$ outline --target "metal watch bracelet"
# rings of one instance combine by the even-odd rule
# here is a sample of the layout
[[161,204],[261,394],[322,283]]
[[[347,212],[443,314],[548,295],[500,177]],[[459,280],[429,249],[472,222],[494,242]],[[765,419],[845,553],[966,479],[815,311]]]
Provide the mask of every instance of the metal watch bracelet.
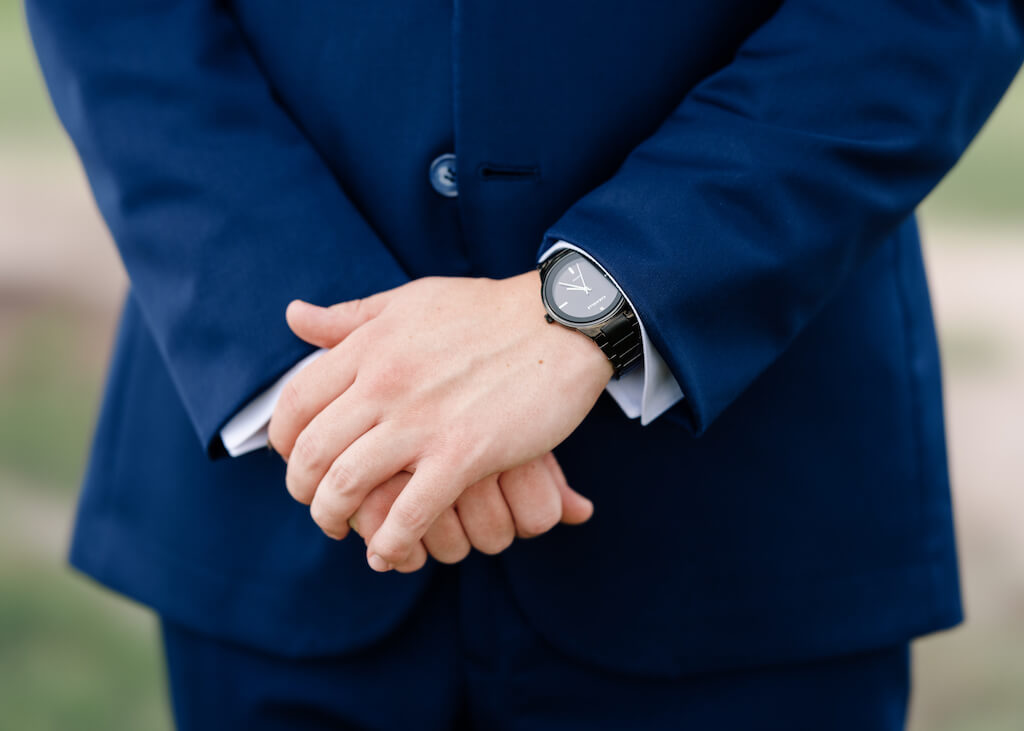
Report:
[[577,328],[583,333],[592,338],[612,364],[614,371],[614,378],[619,378],[640,363],[643,357],[642,338],[639,323],[633,311],[627,304],[623,309],[609,320],[599,325]]

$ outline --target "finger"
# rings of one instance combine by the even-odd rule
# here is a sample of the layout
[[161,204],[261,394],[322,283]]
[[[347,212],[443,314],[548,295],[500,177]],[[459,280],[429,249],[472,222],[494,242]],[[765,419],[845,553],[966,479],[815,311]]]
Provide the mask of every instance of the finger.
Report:
[[441,513],[453,503],[465,484],[440,457],[418,463],[408,484],[395,500],[384,522],[370,541],[367,551],[368,562],[374,570],[385,571],[404,562],[409,555]]
[[307,505],[311,503],[317,488],[337,458],[360,437],[374,427],[378,417],[378,404],[347,390],[328,405],[309,422],[296,439],[287,465],[285,482],[289,492],[295,500]]
[[411,477],[411,473],[403,471],[390,478],[372,490],[349,520],[350,527],[368,543],[383,522],[392,504]]
[[422,542],[429,554],[442,563],[453,564],[463,560],[469,553],[471,549],[471,544],[460,520],[460,516],[452,506],[443,511],[425,533]]
[[[412,474],[406,472],[400,472],[371,491],[362,504],[349,520],[349,526],[367,542],[383,522],[394,500],[407,483]],[[423,567],[427,558],[427,550],[421,541],[419,549],[415,548],[406,561],[395,567],[396,572],[409,573]]]
[[415,544],[412,550],[406,559],[393,567],[396,572],[403,573],[411,573],[423,568],[427,559],[427,552],[422,542],[418,540]]
[[310,363],[292,378],[283,388],[268,426],[268,437],[276,452],[288,461],[299,435],[316,415],[353,385],[357,370],[353,352],[346,348],[334,348]]
[[357,439],[335,459],[315,491],[310,507],[312,517],[325,533],[336,538],[343,538],[349,531],[349,520],[374,488],[403,470],[414,456],[415,441],[407,430],[402,430],[392,422],[386,422],[373,428]]
[[486,554],[495,555],[506,549],[514,541],[516,529],[512,514],[498,485],[498,477],[494,475],[478,482],[466,489],[456,502],[458,517],[469,541],[474,548]]
[[584,523],[592,517],[594,510],[594,505],[591,501],[570,487],[558,462],[553,453],[549,452],[542,458],[558,488],[562,505],[561,523],[573,525]]
[[347,301],[327,307],[322,307],[300,300],[294,300],[288,306],[285,313],[288,325],[299,338],[322,348],[332,348],[360,326],[380,314],[388,300],[389,292],[383,292],[369,297]]
[[518,537],[529,538],[545,533],[557,524],[562,516],[562,500],[557,486],[548,466],[543,459],[539,458],[507,471],[499,476],[499,485],[513,516]]

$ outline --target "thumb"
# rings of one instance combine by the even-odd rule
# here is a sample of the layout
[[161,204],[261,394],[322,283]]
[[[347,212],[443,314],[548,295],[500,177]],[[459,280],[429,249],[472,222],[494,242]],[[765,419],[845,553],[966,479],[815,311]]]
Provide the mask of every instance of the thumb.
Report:
[[559,484],[559,490],[562,501],[562,517],[560,522],[571,525],[582,524],[590,519],[594,511],[594,506],[591,501],[565,484]]
[[548,453],[545,457],[545,461],[557,485],[562,504],[562,517],[560,522],[571,525],[581,524],[590,519],[594,511],[594,506],[591,501],[570,487],[553,453]]
[[365,298],[347,301],[327,307],[322,307],[300,300],[293,300],[286,309],[286,319],[290,328],[300,339],[322,348],[332,348],[359,327],[375,317],[382,311],[386,303],[385,292]]

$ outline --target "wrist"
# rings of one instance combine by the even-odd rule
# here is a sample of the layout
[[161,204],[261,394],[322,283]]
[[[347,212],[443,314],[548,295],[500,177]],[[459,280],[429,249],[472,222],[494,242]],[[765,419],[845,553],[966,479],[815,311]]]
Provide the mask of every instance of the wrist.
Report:
[[506,280],[513,287],[515,300],[519,303],[524,325],[529,331],[531,339],[543,345],[542,351],[548,354],[551,363],[575,373],[588,380],[599,379],[603,382],[609,381],[614,373],[613,365],[594,340],[579,331],[564,327],[557,323],[548,321],[541,296],[541,281],[539,271],[533,270]]

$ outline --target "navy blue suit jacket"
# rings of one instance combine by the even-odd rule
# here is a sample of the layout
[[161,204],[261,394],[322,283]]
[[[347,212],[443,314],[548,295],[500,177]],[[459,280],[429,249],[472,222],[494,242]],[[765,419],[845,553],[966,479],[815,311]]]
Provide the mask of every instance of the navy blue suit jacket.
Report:
[[[571,484],[595,501],[590,523],[517,544],[501,558],[514,594],[538,629],[565,652],[611,667],[661,675],[877,647],[951,625],[961,618],[943,432],[939,363],[913,210],[959,157],[1007,87],[1024,55],[1022,5],[1004,0],[863,0],[566,2],[562,0],[292,3],[269,0],[27,0],[29,23],[56,107],[79,152],[131,279],[79,512],[71,561],[97,579],[194,628],[291,655],[345,651],[372,642],[407,614],[431,573],[375,575],[366,568],[360,541],[329,541],[284,490],[282,461],[266,453],[216,461],[217,431],[238,409],[311,349],[284,325],[284,305],[298,297],[325,304],[363,296],[427,275],[504,277],[533,268],[539,250],[561,237],[589,251],[624,286],[687,398],[647,428],[627,419],[606,396],[557,453]],[[429,161],[449,150],[458,154],[458,198],[441,198],[427,182]]]

